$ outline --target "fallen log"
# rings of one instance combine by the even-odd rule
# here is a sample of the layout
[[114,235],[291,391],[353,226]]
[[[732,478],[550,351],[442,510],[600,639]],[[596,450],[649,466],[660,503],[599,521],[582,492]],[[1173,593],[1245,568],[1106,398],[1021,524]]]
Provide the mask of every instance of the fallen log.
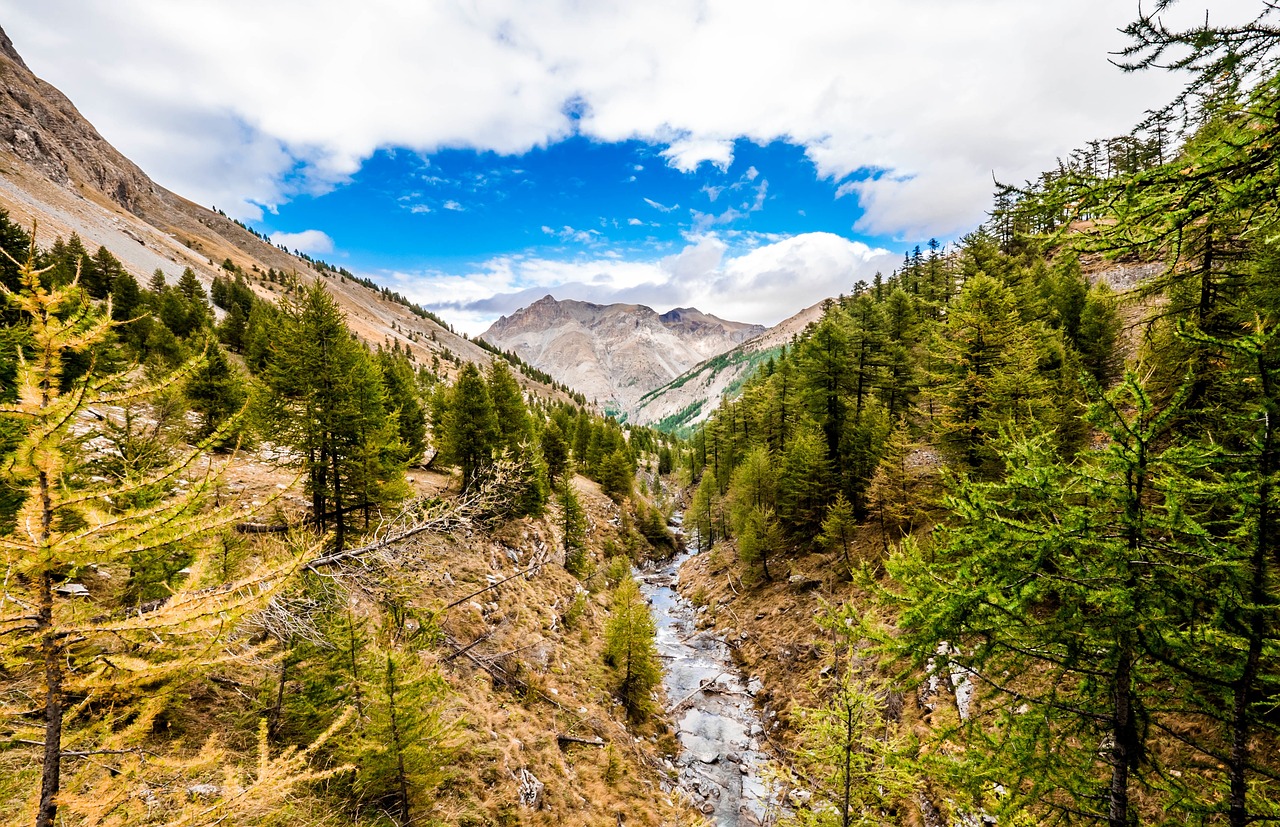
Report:
[[564,734],[557,734],[557,740],[562,747],[569,743],[600,747],[605,746],[606,742],[603,738],[597,737],[586,738]]

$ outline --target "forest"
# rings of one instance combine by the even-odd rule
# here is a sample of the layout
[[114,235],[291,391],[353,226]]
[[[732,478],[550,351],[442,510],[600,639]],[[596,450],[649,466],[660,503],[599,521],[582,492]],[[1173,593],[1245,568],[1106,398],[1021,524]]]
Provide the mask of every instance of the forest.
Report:
[[796,779],[818,789],[819,801],[800,821],[825,824],[934,823],[1105,824],[1255,824],[1280,819],[1280,559],[1276,491],[1280,294],[1277,32],[1262,19],[1239,29],[1170,30],[1153,14],[1133,23],[1122,66],[1134,70],[1170,67],[1190,72],[1186,91],[1129,135],[1089,145],[1031,183],[999,187],[989,222],[949,248],[914,248],[898,270],[826,303],[822,316],[720,408],[692,440],[691,466],[697,484],[687,518],[705,547],[729,538],[750,585],[763,593],[808,555],[823,553],[848,584],[824,615],[830,661],[812,707],[797,709]]
[[[534,576],[558,559],[564,574],[547,588],[581,595],[560,607],[570,627],[601,632],[599,684],[614,692],[636,727],[648,720],[655,672],[641,625],[602,629],[578,577],[621,617],[645,611],[627,575],[631,561],[673,545],[664,513],[631,495],[637,479],[659,485],[679,448],[664,434],[621,426],[569,401],[549,402],[527,395],[502,357],[485,368],[455,358],[453,382],[443,381],[441,359],[419,366],[399,343],[371,348],[354,336],[324,282],[273,271],[245,273],[228,261],[207,292],[190,268],[172,282],[160,271],[143,288],[104,247],[91,254],[76,235],[42,249],[33,235],[0,214],[0,280],[7,303],[0,331],[4,476],[0,541],[6,574],[0,614],[0,706],[4,711],[0,811],[8,823],[103,825],[310,822],[425,824],[466,745],[464,719],[440,665],[462,654],[532,706],[555,700],[518,660],[482,660],[469,650],[496,630],[463,648],[441,624],[452,605],[426,597],[422,571],[442,561],[413,540],[520,524],[558,543],[511,576]],[[605,572],[574,482],[576,473],[596,482],[622,516]],[[278,482],[246,493],[246,463],[266,455]],[[444,490],[415,490],[410,474],[444,480]],[[615,776],[632,761],[610,757]],[[445,569],[443,585],[466,595]]]

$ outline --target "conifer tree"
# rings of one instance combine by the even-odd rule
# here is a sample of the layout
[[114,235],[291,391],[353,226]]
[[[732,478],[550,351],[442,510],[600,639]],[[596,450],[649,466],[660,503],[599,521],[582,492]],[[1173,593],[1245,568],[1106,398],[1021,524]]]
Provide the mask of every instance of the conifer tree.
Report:
[[[216,478],[198,470],[199,449],[138,477],[101,482],[82,474],[80,441],[72,427],[91,408],[130,403],[183,381],[198,367],[199,359],[147,386],[129,386],[123,376],[88,374],[64,387],[63,363],[68,354],[100,343],[111,327],[110,308],[100,311],[85,302],[76,283],[45,287],[32,252],[20,270],[23,290],[3,293],[28,319],[28,339],[19,356],[17,401],[0,409],[24,428],[8,472],[25,493],[14,525],[0,537],[0,550],[7,575],[1,619],[0,657],[11,680],[42,705],[42,780],[34,808],[35,827],[54,827],[62,804],[64,747],[68,739],[107,738],[114,748],[133,748],[163,705],[161,685],[250,652],[233,645],[210,648],[231,622],[268,601],[292,563],[259,570],[238,581],[220,582],[212,575],[204,540],[242,513],[234,503],[210,511],[204,503]],[[125,611],[110,590],[88,589],[73,580],[89,566],[128,566],[141,555],[169,547],[191,558],[186,573],[169,582],[170,596],[150,611]],[[119,722],[136,712],[143,727],[112,732],[83,727],[77,697],[114,696]],[[185,492],[136,507],[127,504],[134,495],[192,475],[195,479]],[[5,702],[4,717],[21,728],[19,710]]]
[[747,563],[759,562],[766,580],[772,579],[769,569],[769,557],[780,550],[781,531],[776,516],[777,492],[777,478],[771,457],[765,448],[757,447],[749,452],[734,472],[729,492],[731,526],[738,541],[740,554]]
[[487,374],[487,387],[499,431],[499,445],[514,457],[527,453],[532,435],[532,424],[519,386],[505,360],[496,358],[491,361]]
[[294,449],[311,495],[314,518],[322,527],[333,521],[337,547],[346,545],[347,511],[354,504],[361,508],[401,495],[404,461],[388,411],[381,379],[368,351],[352,338],[339,307],[320,281],[303,288],[299,296],[282,311],[279,330],[272,346],[267,380],[272,393],[260,399],[260,419],[270,435]]
[[713,474],[704,472],[691,501],[687,514],[688,519],[697,534],[699,550],[705,550],[712,547],[717,539],[725,536],[723,511],[720,494]]
[[540,441],[541,450],[546,465],[549,479],[553,485],[557,485],[559,480],[569,471],[569,446],[564,436],[563,431],[557,421],[553,420],[543,429]]
[[[1080,812],[1115,827],[1131,824],[1133,788],[1149,775],[1149,697],[1140,692],[1153,678],[1154,666],[1144,642],[1150,621],[1168,611],[1166,584],[1151,576],[1169,545],[1198,532],[1184,510],[1159,504],[1151,494],[1171,459],[1157,449],[1173,418],[1173,409],[1157,410],[1133,377],[1094,408],[1094,422],[1111,437],[1107,452],[1089,455],[1085,468],[1062,463],[1042,438],[1010,445],[1002,452],[1003,478],[995,482],[960,481],[947,503],[955,522],[940,529],[928,552],[909,539],[890,561],[890,571],[903,591],[901,647],[921,665],[930,658],[935,673],[961,668],[974,675],[992,717],[970,721],[974,737],[956,775],[1004,785],[1008,793],[998,806],[1009,814],[1023,807],[1053,817]],[[979,801],[991,793],[978,786],[970,790]]]
[[462,471],[462,489],[466,491],[480,481],[491,463],[498,447],[501,434],[486,384],[475,365],[469,362],[463,365],[447,398],[442,448],[450,459]]
[[605,657],[617,676],[617,694],[632,721],[641,722],[653,712],[651,693],[662,677],[656,647],[656,629],[652,616],[635,580],[629,576],[622,578],[614,590],[610,608],[610,617],[605,627]]
[[[221,430],[225,422],[243,408],[247,394],[240,376],[228,361],[221,348],[215,341],[209,341],[202,365],[186,383],[185,394],[192,407],[201,417],[201,422],[196,434],[198,439],[204,440]],[[221,434],[225,443],[218,447],[227,447],[225,440],[235,441],[238,429]]]
[[1035,371],[1038,363],[1031,333],[1020,319],[1014,295],[997,280],[980,272],[969,280],[948,314],[945,336],[941,339],[940,382],[945,407],[940,422],[942,443],[972,470],[979,471],[995,459],[990,444],[1003,426],[1030,427],[1046,410],[1047,382]]
[[563,535],[564,564],[567,571],[576,576],[581,576],[587,573],[586,545],[586,533],[587,525],[586,514],[574,489],[572,477],[565,477],[559,485],[557,493],[560,500],[561,511],[560,524]]
[[817,693],[822,705],[798,708],[795,713],[802,746],[793,756],[808,782],[818,782],[814,792],[823,806],[813,803],[795,818],[795,823],[807,827],[867,827],[899,822],[895,815],[910,792],[913,780],[895,754],[904,748],[903,737],[894,733],[884,701],[888,694],[871,676],[858,673],[855,662],[837,663],[828,682]]

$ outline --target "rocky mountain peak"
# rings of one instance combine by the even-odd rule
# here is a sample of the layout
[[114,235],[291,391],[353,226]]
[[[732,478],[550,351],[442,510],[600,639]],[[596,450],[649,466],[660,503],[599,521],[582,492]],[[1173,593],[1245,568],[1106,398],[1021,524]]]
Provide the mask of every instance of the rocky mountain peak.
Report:
[[0,54],[4,55],[23,69],[29,72],[31,72],[15,48],[11,40],[2,28],[0,28]]
[[696,364],[724,352],[766,330],[760,326],[724,320],[693,308],[677,308],[660,315],[651,307],[635,304],[598,304],[574,300],[558,300],[548,295],[508,316],[501,317],[481,337],[502,349],[513,351],[524,360],[617,413],[629,413],[646,393],[664,384]]

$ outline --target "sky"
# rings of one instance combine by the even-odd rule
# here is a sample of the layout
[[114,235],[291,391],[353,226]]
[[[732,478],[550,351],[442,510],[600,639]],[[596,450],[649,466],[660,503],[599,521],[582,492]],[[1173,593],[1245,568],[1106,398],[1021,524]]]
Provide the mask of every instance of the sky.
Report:
[[[726,318],[769,325],[901,263],[904,252],[933,238],[949,243],[984,221],[995,183],[1032,179],[1088,140],[1122,134],[1177,91],[1182,79],[1163,72],[1123,73],[1109,62],[1138,3],[1121,0],[878,0],[361,0],[228,0],[199,4],[154,0],[0,0],[0,23],[34,72],[63,91],[108,140],[167,188],[244,221],[277,241],[398,290],[471,334],[541,296],[698,308]],[[1217,0],[1209,8],[1215,24],[1248,19],[1259,0]],[[1204,0],[1183,0],[1169,15],[1174,24],[1204,20]]]

